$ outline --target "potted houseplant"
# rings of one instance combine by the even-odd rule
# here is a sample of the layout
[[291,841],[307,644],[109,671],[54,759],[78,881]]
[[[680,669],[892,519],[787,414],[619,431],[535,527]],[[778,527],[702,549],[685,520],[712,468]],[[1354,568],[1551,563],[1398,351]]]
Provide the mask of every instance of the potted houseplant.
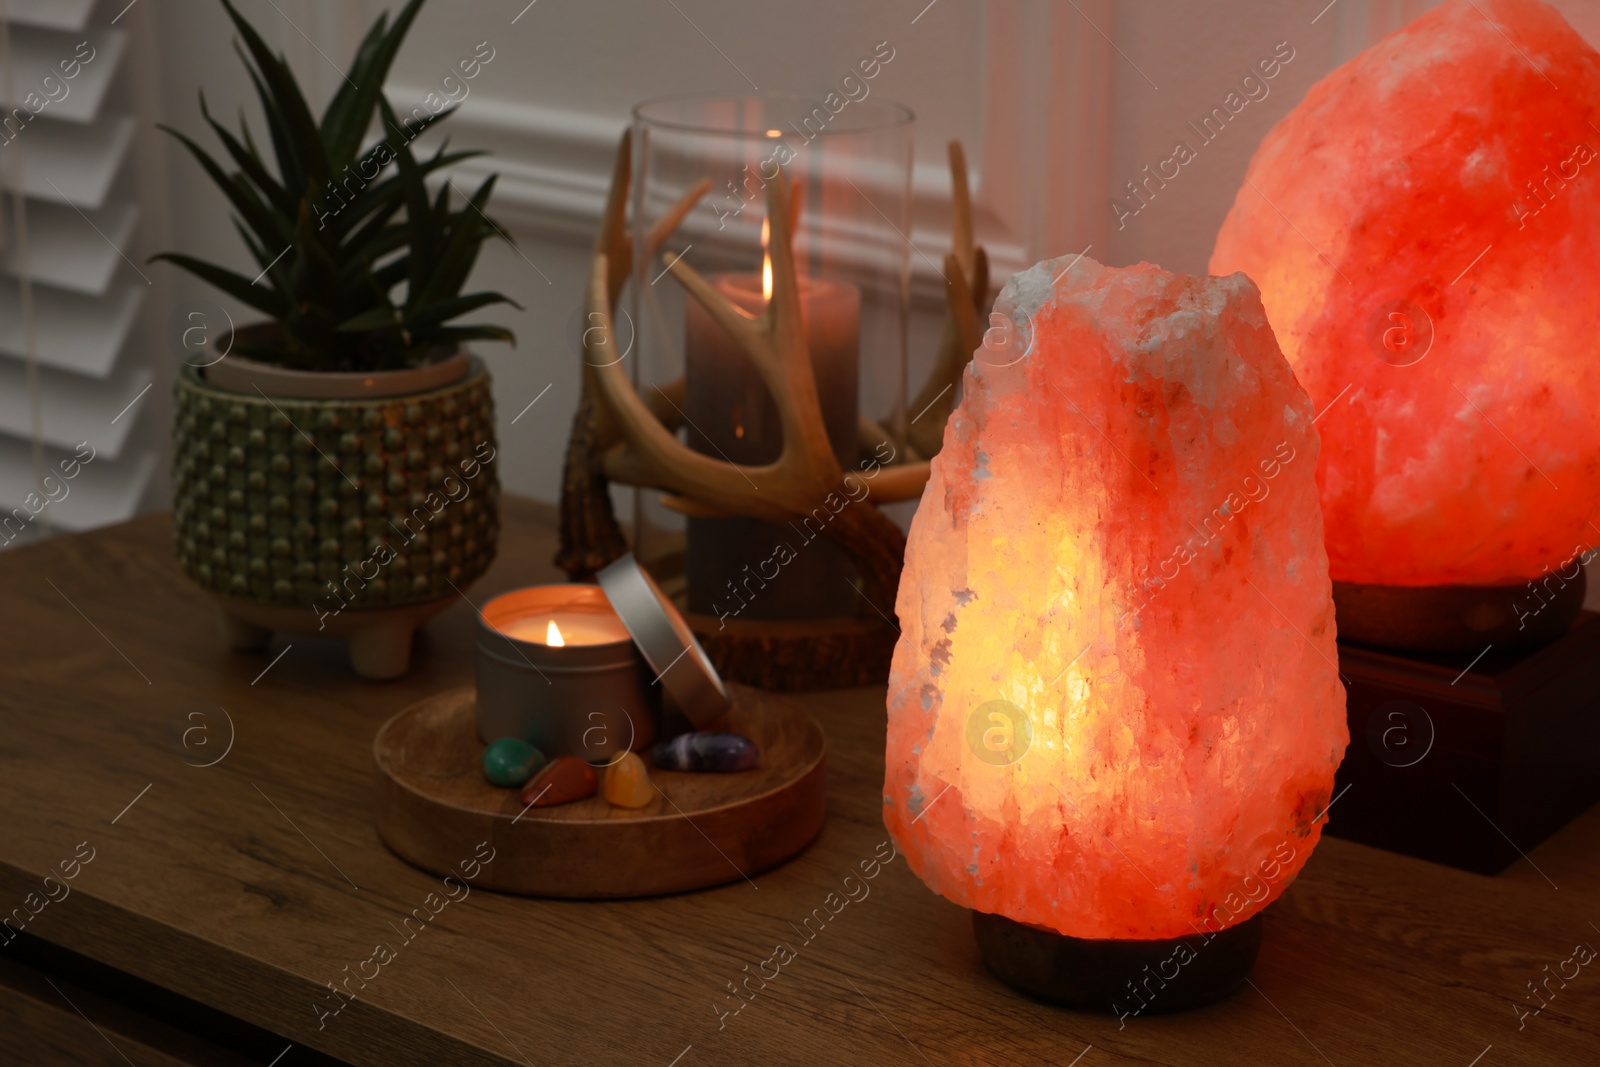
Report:
[[[381,93],[382,82],[422,0],[410,1],[391,24],[381,15],[365,38],[320,122],[314,119],[288,67],[230,4],[222,0],[244,46],[239,49],[262,104],[274,162],[263,157],[242,118],[237,137],[200,107],[235,169],[230,171],[186,135],[170,129],[228,198],[258,278],[175,253],[158,255],[264,314],[265,321],[237,329],[219,344],[227,356],[203,367],[184,365],[176,383],[174,517],[178,554],[186,573],[218,599],[234,649],[262,649],[274,630],[344,635],[355,671],[366,677],[395,677],[407,671],[413,631],[487,569],[499,531],[493,412],[488,372],[462,345],[471,340],[514,341],[502,326],[459,324],[458,317],[508,298],[494,292],[460,292],[484,239],[503,232],[483,214],[495,180],[491,175],[463,204],[453,204],[448,183],[430,198],[426,176],[478,153],[440,150],[420,159],[411,149],[413,138],[451,112],[419,108],[402,121]],[[381,118],[375,143],[367,143],[376,116]]]

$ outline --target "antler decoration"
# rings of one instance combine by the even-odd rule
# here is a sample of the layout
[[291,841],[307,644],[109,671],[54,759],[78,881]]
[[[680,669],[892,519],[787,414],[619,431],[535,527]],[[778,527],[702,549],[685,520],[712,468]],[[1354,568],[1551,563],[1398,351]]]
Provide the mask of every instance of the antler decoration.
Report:
[[[791,250],[795,219],[786,174],[766,186],[773,296],[761,314],[752,315],[735,306],[678,256],[666,256],[665,267],[736,342],[764,381],[779,413],[783,444],[777,460],[760,466],[739,465],[699,453],[678,440],[674,432],[685,422],[682,380],[650,389],[648,400],[640,397],[614,348],[612,309],[632,268],[632,238],[624,223],[631,167],[630,139],[624,135],[588,282],[582,399],[569,442],[562,499],[560,566],[575,578],[585,578],[627,550],[606,490],[608,481],[661,490],[669,507],[696,516],[746,516],[780,523],[798,520],[835,501],[823,533],[856,559],[867,599],[886,618],[891,616],[904,552],[904,536],[876,507],[836,506],[841,497],[882,504],[919,496],[929,474],[926,461],[883,467],[869,480],[841,471],[828,438],[802,324],[798,280]],[[978,340],[973,290],[985,295],[988,269],[982,249],[973,250],[964,165],[958,144],[952,146],[952,166],[958,171],[956,251],[945,259],[950,309],[933,379],[923,388],[927,432],[912,429],[900,443],[924,457],[936,451],[955,383]],[[648,233],[643,245],[652,257],[709,189],[708,180],[691,189]]]
[[978,321],[989,302],[989,265],[985,249],[975,245],[964,151],[959,141],[949,142],[949,155],[952,178],[952,251],[945,256],[944,267],[947,289],[947,308],[942,337],[934,365],[927,380],[910,407],[914,421],[907,427],[907,441],[919,456],[931,458],[941,449],[944,428],[955,403],[955,389],[965,368],[982,341]]

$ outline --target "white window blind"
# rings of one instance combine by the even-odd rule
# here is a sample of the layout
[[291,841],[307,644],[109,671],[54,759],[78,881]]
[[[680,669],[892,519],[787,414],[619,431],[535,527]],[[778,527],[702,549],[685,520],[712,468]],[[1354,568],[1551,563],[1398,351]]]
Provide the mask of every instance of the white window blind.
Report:
[[115,85],[128,43],[128,32],[109,23],[124,5],[97,14],[95,0],[0,0],[0,102],[0,187],[6,194],[0,217],[0,549],[50,531],[74,531],[124,520],[134,515],[151,483],[158,459],[148,434],[133,433],[145,404],[134,404],[155,379],[128,344],[149,290],[147,278],[123,255],[137,236],[140,214],[123,181],[137,120],[122,110]]

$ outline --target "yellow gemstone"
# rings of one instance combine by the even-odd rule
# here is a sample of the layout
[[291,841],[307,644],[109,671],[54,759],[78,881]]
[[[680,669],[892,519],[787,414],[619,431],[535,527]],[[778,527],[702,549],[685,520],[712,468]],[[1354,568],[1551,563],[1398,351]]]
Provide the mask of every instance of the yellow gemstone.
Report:
[[652,802],[657,792],[651,782],[645,765],[639,756],[632,752],[627,752],[605,770],[603,792],[606,800],[613,805],[626,808],[640,808]]

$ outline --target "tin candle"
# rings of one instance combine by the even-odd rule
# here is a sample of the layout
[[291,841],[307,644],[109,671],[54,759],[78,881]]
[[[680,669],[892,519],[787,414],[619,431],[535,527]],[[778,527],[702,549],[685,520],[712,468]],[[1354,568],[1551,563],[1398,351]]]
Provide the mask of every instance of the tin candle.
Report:
[[547,757],[574,755],[596,763],[608,762],[617,752],[649,746],[656,737],[659,714],[659,690],[652,687],[653,675],[600,587],[589,585],[549,585],[516,590],[488,601],[480,614],[477,641],[477,710],[479,735],[486,743],[502,737],[518,737],[538,747]]

